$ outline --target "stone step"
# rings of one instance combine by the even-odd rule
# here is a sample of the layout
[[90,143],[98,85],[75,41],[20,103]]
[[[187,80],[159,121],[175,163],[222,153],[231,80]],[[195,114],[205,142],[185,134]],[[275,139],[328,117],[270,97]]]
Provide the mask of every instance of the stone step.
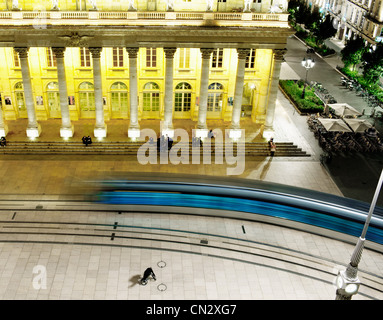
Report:
[[[143,142],[96,142],[88,146],[83,145],[82,142],[43,142],[17,141],[7,142],[7,146],[0,149],[0,154],[52,154],[63,154],[84,155],[88,154],[107,155],[138,155],[139,149],[143,144]],[[274,156],[311,156],[291,142],[279,142],[277,145],[277,151]],[[263,142],[247,142],[244,146],[246,156],[265,156],[269,155],[269,148],[267,143]],[[207,150],[200,146],[200,154],[225,155],[225,144],[212,142],[211,147],[211,151]],[[176,143],[177,147],[188,147],[191,155],[193,151],[192,144],[190,141],[189,144]],[[235,156],[237,151],[237,144],[231,146]]]

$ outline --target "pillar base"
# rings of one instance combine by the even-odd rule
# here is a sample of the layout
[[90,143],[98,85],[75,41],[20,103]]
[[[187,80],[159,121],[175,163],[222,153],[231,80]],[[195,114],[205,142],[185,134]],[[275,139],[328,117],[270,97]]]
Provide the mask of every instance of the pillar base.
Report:
[[165,123],[167,122],[161,122],[161,127],[160,132],[161,130],[161,135],[166,136],[166,135],[171,138],[175,137],[174,136],[174,128],[172,124],[169,125]]
[[0,129],[0,137],[6,137],[6,136],[8,132],[8,127],[5,123]]
[[241,138],[242,134],[242,130],[239,128],[230,128],[229,131],[229,138],[233,139],[237,139]]
[[265,128],[263,131],[263,138],[266,138],[268,140],[273,137],[274,137],[275,133],[274,129],[271,127],[267,127],[269,128]]
[[60,137],[65,138],[72,138],[74,133],[74,127],[73,125],[70,127],[61,127],[60,130]]
[[137,139],[140,138],[141,132],[140,133],[140,128],[137,126],[130,126],[128,129],[128,137],[133,139]]
[[196,138],[197,137],[202,139],[207,138],[209,130],[206,128],[207,129],[200,128],[196,128],[198,129],[195,129]]
[[107,125],[106,127],[105,123],[103,127],[95,127],[94,130],[94,137],[100,139],[105,138],[107,135]]
[[28,127],[26,131],[27,135],[28,138],[32,138],[33,139],[39,137],[41,133],[41,128],[40,124],[37,124],[37,127]]

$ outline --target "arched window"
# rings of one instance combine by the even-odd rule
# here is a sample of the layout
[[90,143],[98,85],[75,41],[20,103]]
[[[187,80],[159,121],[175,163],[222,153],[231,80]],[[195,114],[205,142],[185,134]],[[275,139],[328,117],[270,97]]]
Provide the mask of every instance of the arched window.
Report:
[[191,108],[191,85],[185,82],[182,82],[177,85],[175,89],[175,101],[174,103],[175,107],[175,112],[189,112]]
[[219,112],[222,110],[223,92],[223,88],[222,84],[218,83],[213,83],[209,85],[208,90],[208,92],[207,111]]
[[158,84],[157,84],[153,82],[149,82],[144,85],[143,100],[143,111],[152,112],[158,112],[160,107],[160,93]]
[[60,106],[59,89],[58,82],[49,82],[47,85],[47,94],[50,117],[57,118],[61,117]]
[[116,82],[112,84],[111,89],[111,105],[112,117],[115,118],[126,118],[128,115],[128,96],[127,85],[122,82]]
[[94,118],[95,116],[95,105],[94,88],[93,84],[89,82],[82,82],[79,86],[79,101],[80,107],[81,117],[86,118]]
[[23,83],[21,82],[17,82],[14,87],[15,93],[16,102],[17,110],[19,114],[20,117],[27,117],[27,111],[25,101]]

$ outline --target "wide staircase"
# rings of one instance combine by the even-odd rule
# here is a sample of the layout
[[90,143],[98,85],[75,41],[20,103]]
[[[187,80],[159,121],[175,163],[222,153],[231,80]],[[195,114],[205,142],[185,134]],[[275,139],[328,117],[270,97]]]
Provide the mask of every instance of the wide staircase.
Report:
[[[0,148],[0,154],[17,155],[116,155],[137,156],[138,152],[144,153],[147,148],[139,150],[144,142],[94,142],[90,145],[86,146],[81,142],[55,142],[27,141],[23,142],[9,141],[6,146]],[[276,142],[277,150],[274,157],[311,157],[306,152],[299,148],[291,142]],[[257,157],[258,156],[262,157],[270,155],[268,144],[265,142],[245,142],[245,156]],[[216,145],[212,141],[211,148],[211,155],[220,154],[226,155],[224,145]],[[233,146],[234,156],[238,150],[236,142]],[[192,144],[190,141],[189,146],[189,153],[192,154]],[[201,154],[208,152],[201,147]],[[175,143],[173,146],[177,148],[182,146]]]

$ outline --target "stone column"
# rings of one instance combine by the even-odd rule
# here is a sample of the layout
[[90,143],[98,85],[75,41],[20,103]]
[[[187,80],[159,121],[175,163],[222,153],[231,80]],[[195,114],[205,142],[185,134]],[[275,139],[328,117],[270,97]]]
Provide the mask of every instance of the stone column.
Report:
[[209,70],[211,53],[215,50],[211,48],[201,48],[202,58],[201,74],[199,100],[198,120],[197,129],[197,133],[196,131],[197,136],[204,137],[205,132],[207,136],[207,127],[206,123],[207,109],[208,86],[209,82]]
[[174,133],[172,121],[173,111],[173,67],[174,55],[177,49],[175,48],[164,48],[165,55],[166,59],[165,84],[165,95],[164,100],[165,104],[164,121],[164,134],[168,134],[169,137],[173,137]]
[[237,48],[238,58],[237,70],[234,97],[231,128],[234,129],[240,129],[240,121],[242,104],[243,92],[245,69],[246,58],[250,51],[250,49],[245,49]]
[[272,137],[274,133],[273,125],[274,119],[276,101],[277,97],[279,80],[280,76],[281,64],[283,59],[283,55],[286,53],[287,49],[274,49],[273,74],[269,94],[268,105],[266,113],[265,127],[263,133],[263,137],[268,138]]
[[140,135],[140,128],[138,122],[138,101],[137,78],[137,57],[139,49],[140,48],[135,47],[131,48],[126,48],[129,55],[129,75],[130,97],[130,122],[128,130],[128,136],[132,138],[138,138]]
[[56,56],[57,68],[58,79],[60,100],[60,104],[62,123],[60,130],[60,136],[64,138],[73,137],[74,129],[73,125],[71,124],[69,108],[68,102],[68,98],[66,78],[64,58],[65,47],[60,48],[52,48],[52,50]]
[[28,126],[26,131],[28,137],[33,138],[39,137],[41,132],[41,128],[37,121],[35,108],[33,94],[32,90],[32,86],[28,61],[28,52],[29,48],[25,47],[20,48],[13,48],[18,53],[20,61],[23,82],[24,94],[25,102],[27,110],[28,118]]
[[107,130],[106,125],[104,121],[104,112],[102,92],[101,64],[100,59],[102,48],[97,47],[95,48],[88,48],[92,55],[93,68],[94,90],[95,101],[96,117],[96,122],[94,130],[94,136],[97,138],[105,138],[107,134]]
[[6,137],[6,136],[8,132],[8,126],[4,123],[3,112],[2,106],[0,103],[0,137]]

